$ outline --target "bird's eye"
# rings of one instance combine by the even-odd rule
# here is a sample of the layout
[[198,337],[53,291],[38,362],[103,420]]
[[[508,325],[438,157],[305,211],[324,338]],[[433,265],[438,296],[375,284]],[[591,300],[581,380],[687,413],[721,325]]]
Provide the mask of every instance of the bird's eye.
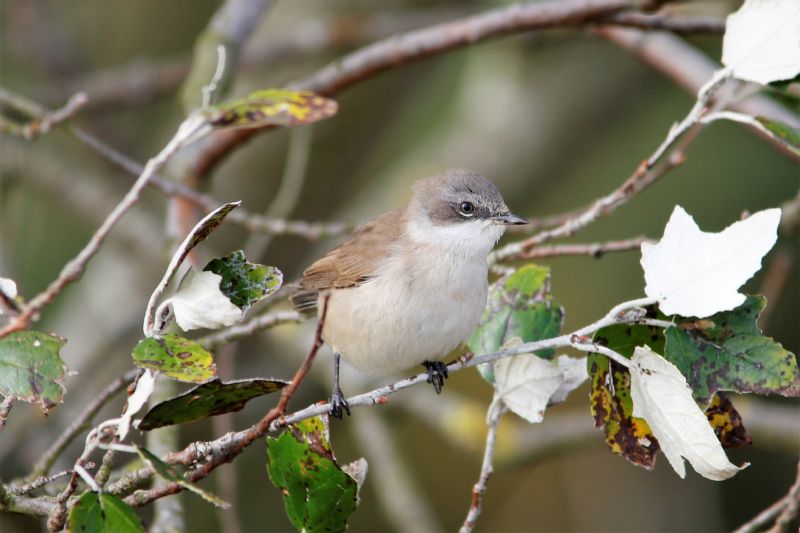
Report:
[[473,216],[475,211],[475,207],[473,203],[466,201],[459,204],[459,211],[462,216],[469,217]]

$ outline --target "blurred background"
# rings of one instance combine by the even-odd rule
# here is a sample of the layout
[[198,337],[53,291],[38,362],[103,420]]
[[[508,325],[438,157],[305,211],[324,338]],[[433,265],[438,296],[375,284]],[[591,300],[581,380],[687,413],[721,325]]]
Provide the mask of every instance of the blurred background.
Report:
[[[671,124],[685,115],[695,99],[682,86],[615,44],[591,32],[570,29],[533,32],[496,39],[393,69],[338,93],[339,114],[315,126],[262,132],[232,154],[199,186],[221,201],[242,199],[248,211],[301,220],[358,223],[406,202],[412,181],[450,167],[474,168],[497,183],[513,212],[538,217],[578,208],[615,188],[660,144]],[[784,398],[733,397],[755,442],[752,447],[728,452],[732,462],[753,464],[730,481],[712,482],[691,473],[679,480],[662,456],[651,473],[611,454],[592,421],[586,384],[565,403],[548,410],[543,424],[531,426],[509,413],[500,429],[496,464],[477,528],[484,531],[718,531],[734,529],[784,494],[794,479],[800,442],[800,402]],[[209,0],[59,2],[47,0],[7,0],[1,3],[0,83],[3,88],[54,109],[78,91],[86,92],[90,101],[71,121],[141,163],[159,151],[185,115],[180,88],[190,69],[194,46],[221,2]],[[394,395],[387,406],[356,410],[350,418],[332,424],[334,450],[342,464],[365,456],[371,465],[350,530],[454,530],[462,523],[480,467],[491,388],[472,370],[452,375],[441,398],[421,385]],[[71,371],[65,403],[45,418],[35,406],[18,403],[0,437],[0,479],[22,476],[82,407],[108,383],[131,367],[129,353],[139,338],[142,312],[171,255],[167,197],[152,188],[115,229],[82,278],[47,309],[37,327],[70,339],[62,353]],[[0,136],[0,276],[13,278],[25,297],[41,291],[80,248],[133,182],[131,177],[92,152],[67,131],[57,129],[32,141]],[[707,126],[689,151],[685,162],[620,210],[583,230],[572,242],[615,240],[642,235],[658,238],[675,204],[683,205],[705,231],[718,231],[747,212],[777,206],[798,195],[799,166],[739,123]],[[503,1],[277,1],[263,15],[242,49],[229,97],[261,88],[278,87],[305,76],[347,52],[378,38],[505,5]],[[233,464],[220,468],[201,484],[235,505],[222,513],[193,495],[182,494],[186,531],[289,531],[280,492],[266,478],[264,446],[253,445]],[[591,257],[551,258],[553,295],[566,309],[565,332],[597,319],[616,303],[644,294],[637,252]],[[259,376],[289,378],[311,345],[313,324],[280,326],[215,351],[223,379]],[[796,225],[784,232],[762,271],[745,288],[750,292],[771,291],[769,314],[760,326],[795,354],[800,346],[798,241]],[[251,259],[280,267],[289,281],[344,237],[309,240],[294,236],[256,236],[228,223],[198,250],[203,261],[243,247]],[[268,396],[254,400],[240,413],[182,426],[175,449],[252,425],[276,400]],[[330,396],[331,353],[325,349],[291,405],[296,409]],[[681,4],[685,13],[721,18],[739,5],[736,1]],[[686,37],[692,47],[715,63],[721,51],[720,34]],[[38,519],[0,514],[1,531],[36,531],[44,527]],[[346,394],[357,394],[393,378],[370,382],[346,369],[342,382]],[[52,470],[68,468],[82,449],[75,443]],[[117,396],[100,415],[116,417],[124,400]],[[784,280],[775,287],[765,275],[775,267]],[[148,524],[151,506],[141,511]]]

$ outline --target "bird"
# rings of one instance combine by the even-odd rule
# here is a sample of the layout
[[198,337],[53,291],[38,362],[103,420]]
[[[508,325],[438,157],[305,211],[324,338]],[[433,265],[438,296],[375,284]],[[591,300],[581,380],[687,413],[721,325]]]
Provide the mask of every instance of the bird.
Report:
[[497,187],[480,173],[465,169],[449,169],[437,175],[416,181],[412,186],[413,196],[406,206],[386,213],[363,225],[346,241],[309,266],[304,273],[291,300],[298,311],[315,312],[322,323],[321,338],[334,352],[334,373],[330,413],[340,420],[344,411],[350,416],[350,407],[343,395],[339,380],[340,358],[356,369],[371,375],[385,375],[424,365],[437,394],[441,393],[448,367],[442,360],[466,340],[477,325],[487,301],[488,287],[488,256],[509,225],[528,224],[527,220],[511,213]]

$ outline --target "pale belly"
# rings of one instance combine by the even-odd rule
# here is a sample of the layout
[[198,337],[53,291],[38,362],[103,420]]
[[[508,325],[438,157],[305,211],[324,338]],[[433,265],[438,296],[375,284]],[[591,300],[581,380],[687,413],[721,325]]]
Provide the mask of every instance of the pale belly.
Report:
[[412,281],[407,265],[395,265],[376,278],[358,287],[335,290],[329,295],[327,316],[323,331],[323,338],[347,363],[361,371],[372,374],[387,374],[408,369],[427,361],[439,361],[466,340],[477,325],[487,299],[487,268],[485,260],[468,261],[443,258],[437,265],[428,264],[422,269],[414,269],[418,273]]

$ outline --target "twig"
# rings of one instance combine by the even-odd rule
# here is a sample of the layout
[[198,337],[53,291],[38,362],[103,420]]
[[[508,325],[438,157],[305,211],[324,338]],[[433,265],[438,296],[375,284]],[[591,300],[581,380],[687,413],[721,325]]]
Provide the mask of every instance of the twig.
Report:
[[[256,424],[240,434],[241,438],[234,440],[230,435],[223,437],[223,441],[231,443],[229,448],[225,453],[219,454],[192,472],[188,477],[191,482],[199,481],[205,477],[218,466],[232,460],[248,446],[268,433],[276,419],[284,414],[289,402],[307,374],[316,355],[323,343],[322,332],[327,314],[329,296],[325,295],[322,300],[320,318],[316,329],[315,340],[309,353],[294,375],[290,384],[282,390],[278,403]],[[176,483],[171,483],[164,486],[146,491],[138,491],[126,499],[127,503],[139,506],[143,505],[162,497],[183,491],[183,486]]]
[[35,464],[31,473],[27,476],[28,480],[45,475],[68,445],[76,438],[78,434],[90,428],[92,419],[99,411],[112,397],[125,388],[128,383],[136,376],[139,370],[132,370],[117,378],[106,386],[84,409],[72,422],[59,437],[44,453]]
[[77,471],[72,471],[68,485],[64,490],[57,495],[55,502],[55,506],[49,514],[47,522],[48,531],[55,532],[61,531],[64,527],[67,515],[67,506],[70,496],[74,493],[77,488],[79,476]]
[[8,396],[3,399],[2,403],[0,403],[0,430],[3,429],[7,421],[14,402],[14,396]]
[[796,479],[785,497],[786,503],[781,513],[778,517],[773,528],[770,531],[770,533],[776,533],[788,530],[791,521],[798,517],[800,510],[800,461],[798,461]]
[[[30,141],[48,132],[54,127],[70,119],[89,102],[86,93],[80,92],[67,99],[69,100],[62,107],[50,112],[42,113],[28,113],[29,109],[21,109],[31,116],[32,120],[25,124],[17,125],[11,122],[5,122],[5,132],[13,134],[17,134]],[[5,90],[0,101],[9,104],[9,100],[5,96]]]
[[797,478],[786,495],[782,497],[752,519],[735,530],[734,533],[754,533],[762,530],[771,523],[773,523],[773,527],[769,529],[769,533],[778,533],[784,531],[788,531],[788,525],[798,514],[798,506],[800,506],[800,462],[798,462]]
[[464,522],[460,529],[460,533],[470,533],[474,528],[481,511],[483,496],[487,488],[488,481],[493,471],[493,459],[498,427],[502,415],[506,412],[506,408],[502,402],[493,401],[489,408],[489,412],[487,416],[487,424],[488,428],[485,447],[479,479],[473,488],[470,506]]
[[41,487],[53,481],[72,474],[73,470],[65,470],[50,476],[41,476],[28,483],[20,485],[11,485],[8,489],[11,494],[22,495]]
[[115,225],[129,209],[138,202],[141,191],[156,172],[169,158],[183,146],[192,141],[208,127],[203,116],[193,116],[183,122],[176,133],[166,146],[146,164],[141,174],[132,187],[92,236],[90,240],[80,252],[64,266],[56,279],[43,291],[22,306],[22,312],[0,331],[0,338],[11,332],[27,327],[29,321],[37,315],[41,310],[55,299],[66,286],[80,279],[90,259],[95,255],[106,238]]
[[[263,232],[268,234],[297,236],[309,240],[316,240],[322,237],[340,235],[352,230],[353,226],[345,223],[337,222],[329,223],[288,220],[271,218],[247,212],[245,208],[239,208],[227,216],[226,221],[237,223],[252,232]],[[113,148],[94,136],[78,128],[71,128],[73,134],[91,149],[122,170],[132,175],[139,175],[143,169],[142,165]],[[149,184],[169,196],[180,196],[207,210],[211,210],[224,203],[210,195],[199,192],[177,181],[165,179],[154,175]]]
[[536,247],[522,252],[516,256],[507,257],[506,260],[525,259],[536,259],[568,255],[588,255],[595,258],[599,258],[606,253],[611,252],[638,250],[642,243],[654,241],[643,236],[633,238],[619,241],[613,241],[583,244],[571,244],[557,245],[545,247]]
[[[634,29],[603,25],[591,27],[590,32],[609,41],[630,53],[648,66],[660,72],[675,82],[690,94],[696,94],[706,82],[720,68],[719,64],[709,59],[705,53],[689,44],[684,40],[666,32],[645,32]],[[747,99],[730,103],[730,108],[739,112],[755,116],[760,115],[784,122],[795,127],[800,127],[800,119],[795,114],[764,94],[758,94]],[[764,138],[772,142],[771,138],[761,134],[758,130],[750,130],[760,134]]]
[[208,349],[213,349],[219,346],[253,334],[258,331],[260,331],[286,323],[298,323],[304,321],[305,317],[297,311],[291,310],[281,310],[256,316],[242,323],[227,328],[198,339],[198,342]]
[[[579,215],[554,228],[540,232],[526,239],[511,243],[497,250],[490,255],[490,264],[518,256],[528,249],[555,238],[571,236],[600,217],[611,213],[666,173],[683,162],[685,150],[701,127],[700,120],[708,111],[709,102],[715,93],[728,77],[730,72],[719,71],[700,89],[696,102],[683,120],[673,126],[652,154],[640,164],[630,177],[611,193],[596,200]],[[661,162],[663,155],[686,133],[686,141],[678,146],[666,161]]]
[[725,30],[725,20],[719,17],[705,16],[675,16],[660,14],[647,14],[635,12],[625,12],[612,15],[604,19],[601,23],[608,23],[620,26],[624,26],[648,30],[665,30],[679,34],[722,34]]

